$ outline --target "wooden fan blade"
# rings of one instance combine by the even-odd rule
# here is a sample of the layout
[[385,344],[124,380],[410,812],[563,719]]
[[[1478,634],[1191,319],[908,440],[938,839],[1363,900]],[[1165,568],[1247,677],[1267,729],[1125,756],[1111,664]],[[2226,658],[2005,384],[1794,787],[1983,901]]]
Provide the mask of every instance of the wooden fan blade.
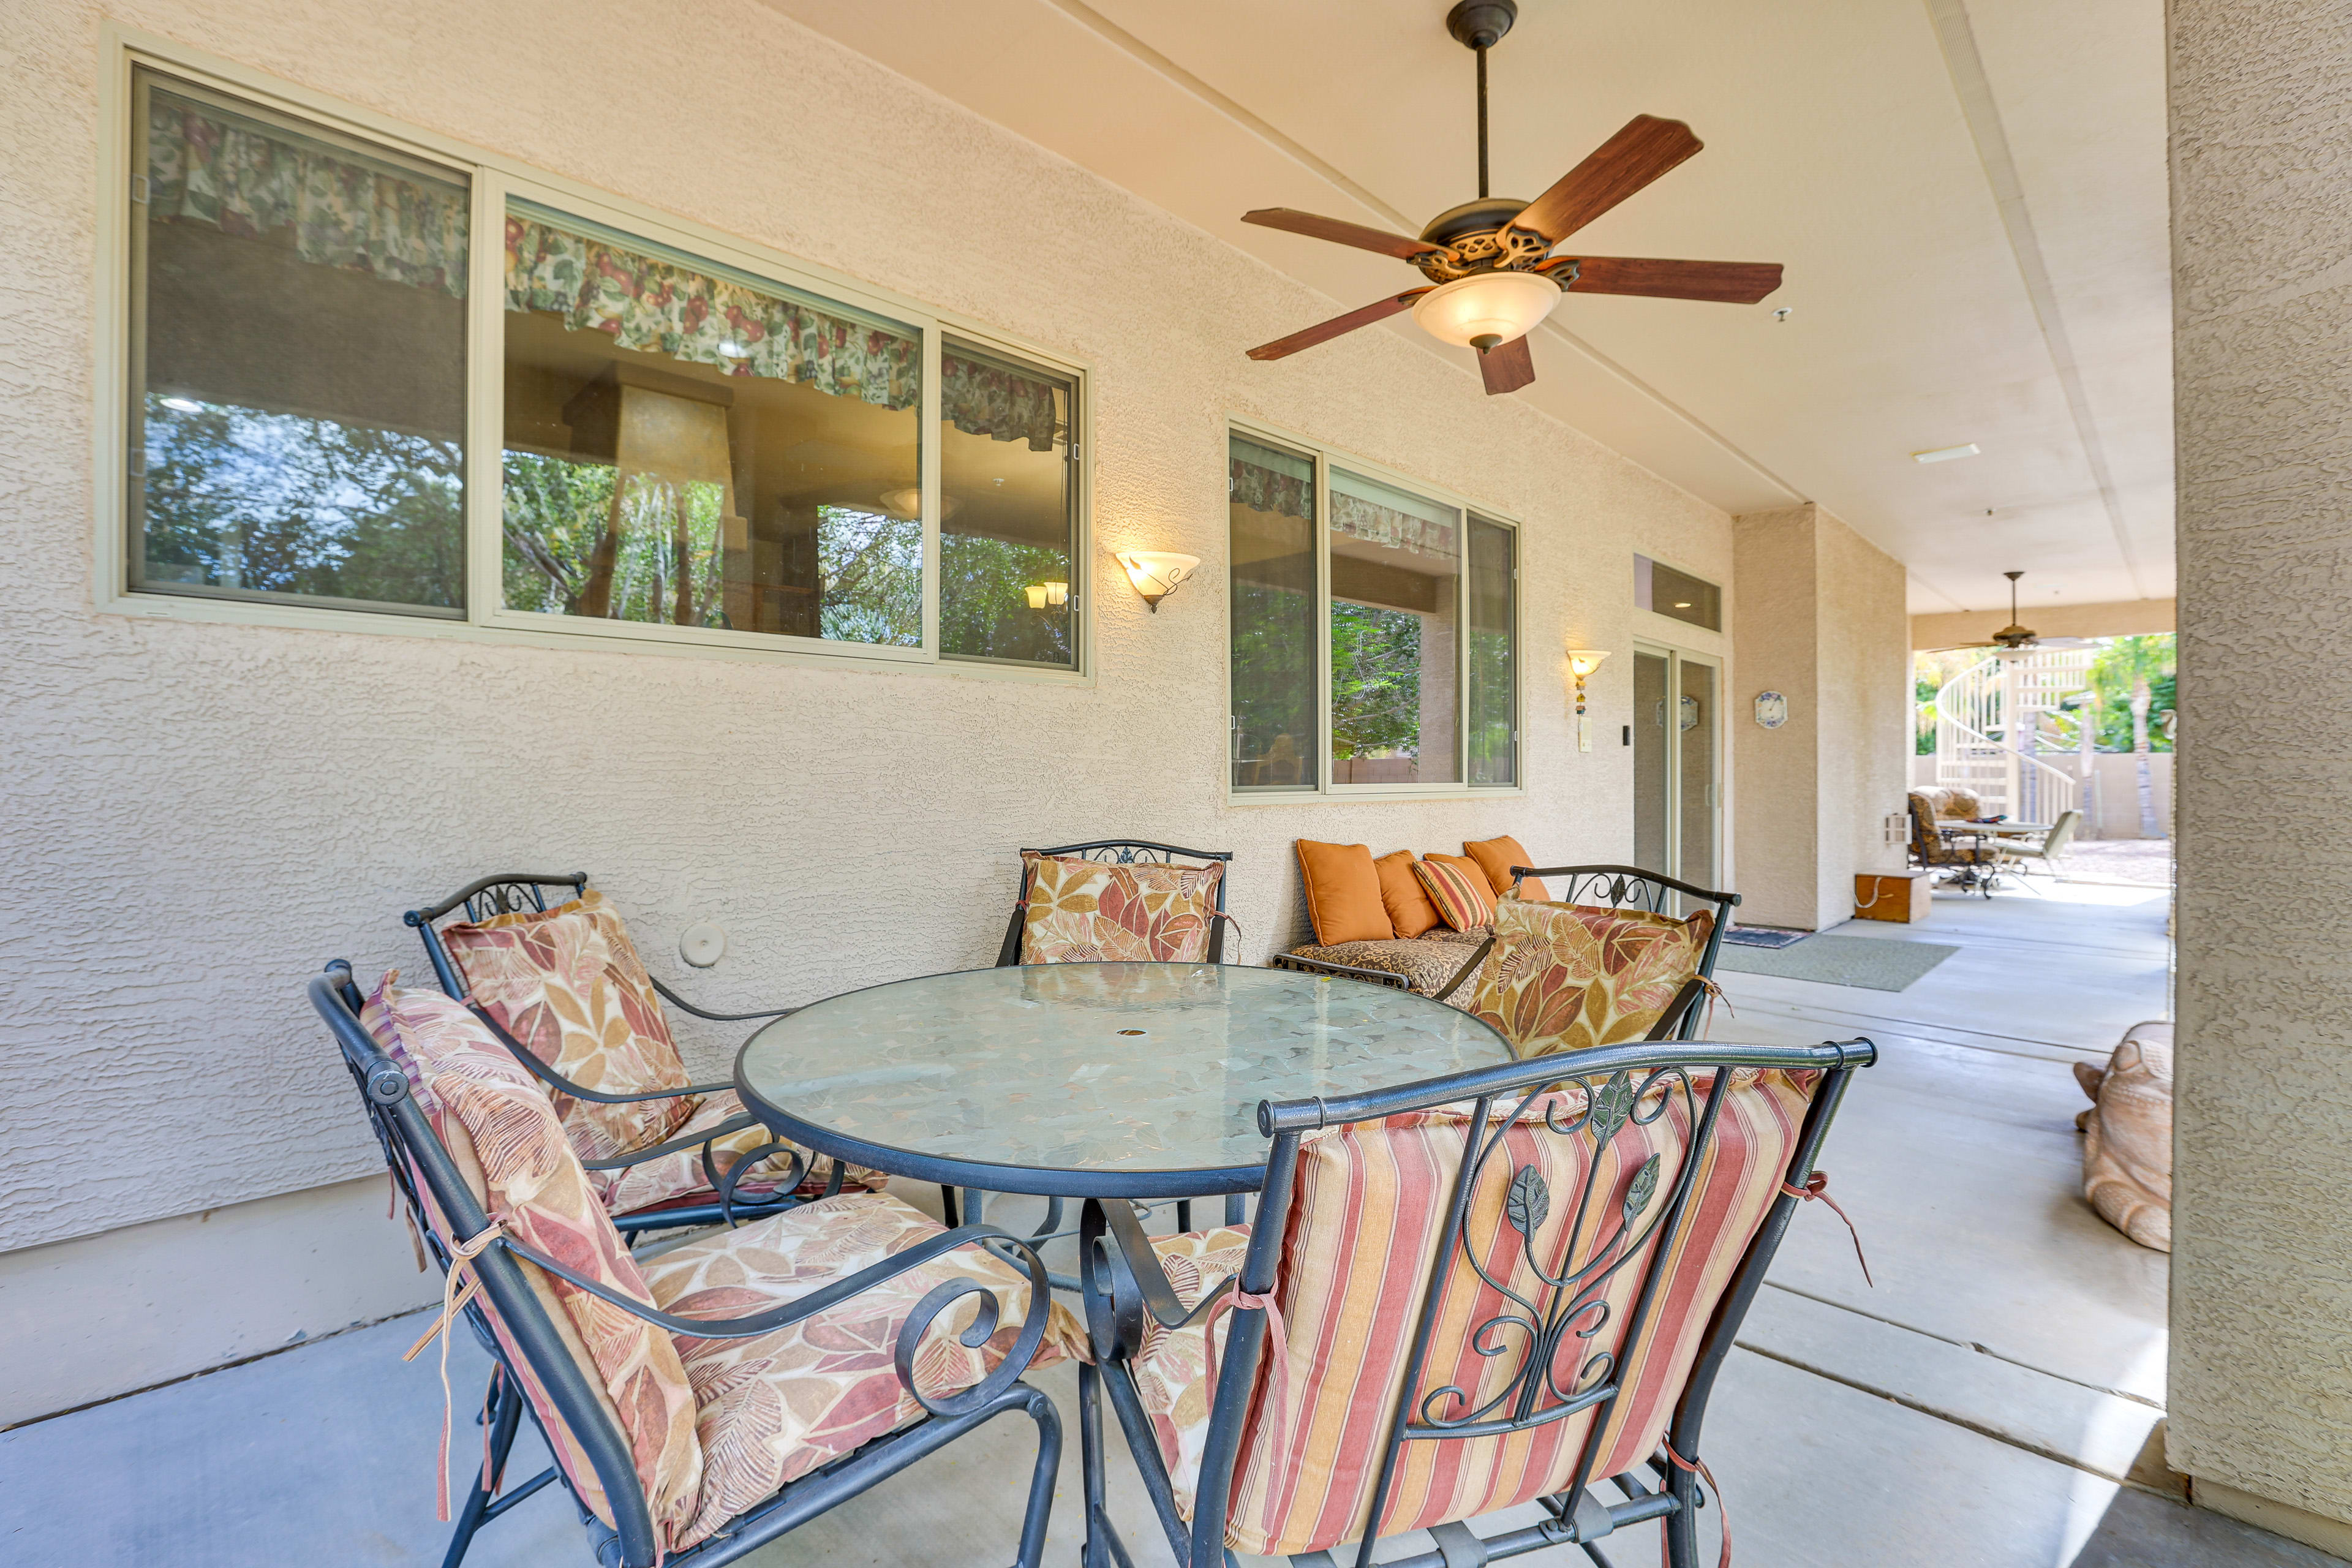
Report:
[[1279,339],[1247,350],[1247,357],[1260,362],[1280,359],[1409,309],[1418,298],[1431,290],[1422,287],[1370,304]]
[[1496,346],[1480,355],[1480,366],[1486,394],[1494,395],[1514,392],[1532,383],[1536,378],[1528,338],[1524,336]]
[[1532,231],[1557,244],[1701,150],[1703,146],[1685,122],[1639,115],[1512,219],[1513,226]]
[[1286,208],[1256,209],[1243,215],[1244,222],[1286,231],[1406,259],[1444,248],[1433,244],[1358,224]]
[[1759,301],[1780,288],[1782,279],[1781,264],[1744,263],[1623,258],[1563,257],[1551,259],[1538,268],[1559,281],[1572,264],[1577,276],[1562,285],[1568,291],[1628,295],[1748,304]]

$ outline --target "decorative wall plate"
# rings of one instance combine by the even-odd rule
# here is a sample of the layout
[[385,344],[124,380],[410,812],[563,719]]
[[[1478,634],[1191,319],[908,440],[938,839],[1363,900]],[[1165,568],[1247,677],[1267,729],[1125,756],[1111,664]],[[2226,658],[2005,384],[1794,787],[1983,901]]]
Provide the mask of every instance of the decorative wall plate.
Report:
[[1778,729],[1787,722],[1789,715],[1788,703],[1784,695],[1777,691],[1767,690],[1758,693],[1754,700],[1754,715],[1756,723],[1766,729]]

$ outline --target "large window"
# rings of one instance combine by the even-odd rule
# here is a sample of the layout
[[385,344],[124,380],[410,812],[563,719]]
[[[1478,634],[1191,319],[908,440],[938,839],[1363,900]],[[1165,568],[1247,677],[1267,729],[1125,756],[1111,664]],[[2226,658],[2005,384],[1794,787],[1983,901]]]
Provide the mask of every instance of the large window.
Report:
[[421,615],[460,616],[465,604],[464,488],[468,184],[462,174],[310,129],[233,100],[141,73],[133,94],[127,479],[128,585],[135,590],[252,600],[294,600]]
[[[257,619],[331,612],[446,617],[529,632],[974,663],[1069,674],[1083,667],[1080,375],[968,337],[948,338],[921,309],[811,279],[778,259],[532,184],[520,171],[427,155],[142,66],[132,75],[122,555],[110,593],[246,601]],[[484,256],[468,218],[476,210],[501,216]]]
[[1230,450],[1232,789],[1236,793],[1454,789],[1517,784],[1516,530],[1445,500],[1252,435],[1234,434]]

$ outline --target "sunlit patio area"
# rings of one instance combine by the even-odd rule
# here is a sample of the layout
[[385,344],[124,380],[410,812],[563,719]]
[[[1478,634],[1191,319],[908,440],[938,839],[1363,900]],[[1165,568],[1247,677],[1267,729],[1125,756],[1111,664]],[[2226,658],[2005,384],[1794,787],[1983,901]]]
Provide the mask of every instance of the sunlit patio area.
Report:
[[2347,785],[2351,398],[2352,17],[2316,0],[1921,0],[1598,6],[1562,0],[691,0],[669,6],[26,0],[0,19],[0,205],[12,242],[0,356],[0,1567],[1034,1567],[2352,1568],[2352,1070],[2333,821]]

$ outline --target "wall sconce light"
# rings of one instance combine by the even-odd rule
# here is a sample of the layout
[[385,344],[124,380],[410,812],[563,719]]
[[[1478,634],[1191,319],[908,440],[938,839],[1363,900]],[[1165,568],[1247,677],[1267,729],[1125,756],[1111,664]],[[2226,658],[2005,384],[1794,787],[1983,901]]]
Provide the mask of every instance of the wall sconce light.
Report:
[[1034,609],[1066,605],[1067,602],[1068,585],[1066,582],[1046,582],[1026,585],[1025,591],[1029,606]]
[[1126,572],[1136,591],[1156,615],[1157,604],[1188,579],[1200,564],[1200,557],[1178,552],[1138,551],[1119,552],[1116,557]]
[[1581,752],[1592,750],[1591,725],[1586,704],[1586,680],[1610,655],[1608,650],[1588,649],[1569,649],[1567,654],[1574,683],[1578,748]]

